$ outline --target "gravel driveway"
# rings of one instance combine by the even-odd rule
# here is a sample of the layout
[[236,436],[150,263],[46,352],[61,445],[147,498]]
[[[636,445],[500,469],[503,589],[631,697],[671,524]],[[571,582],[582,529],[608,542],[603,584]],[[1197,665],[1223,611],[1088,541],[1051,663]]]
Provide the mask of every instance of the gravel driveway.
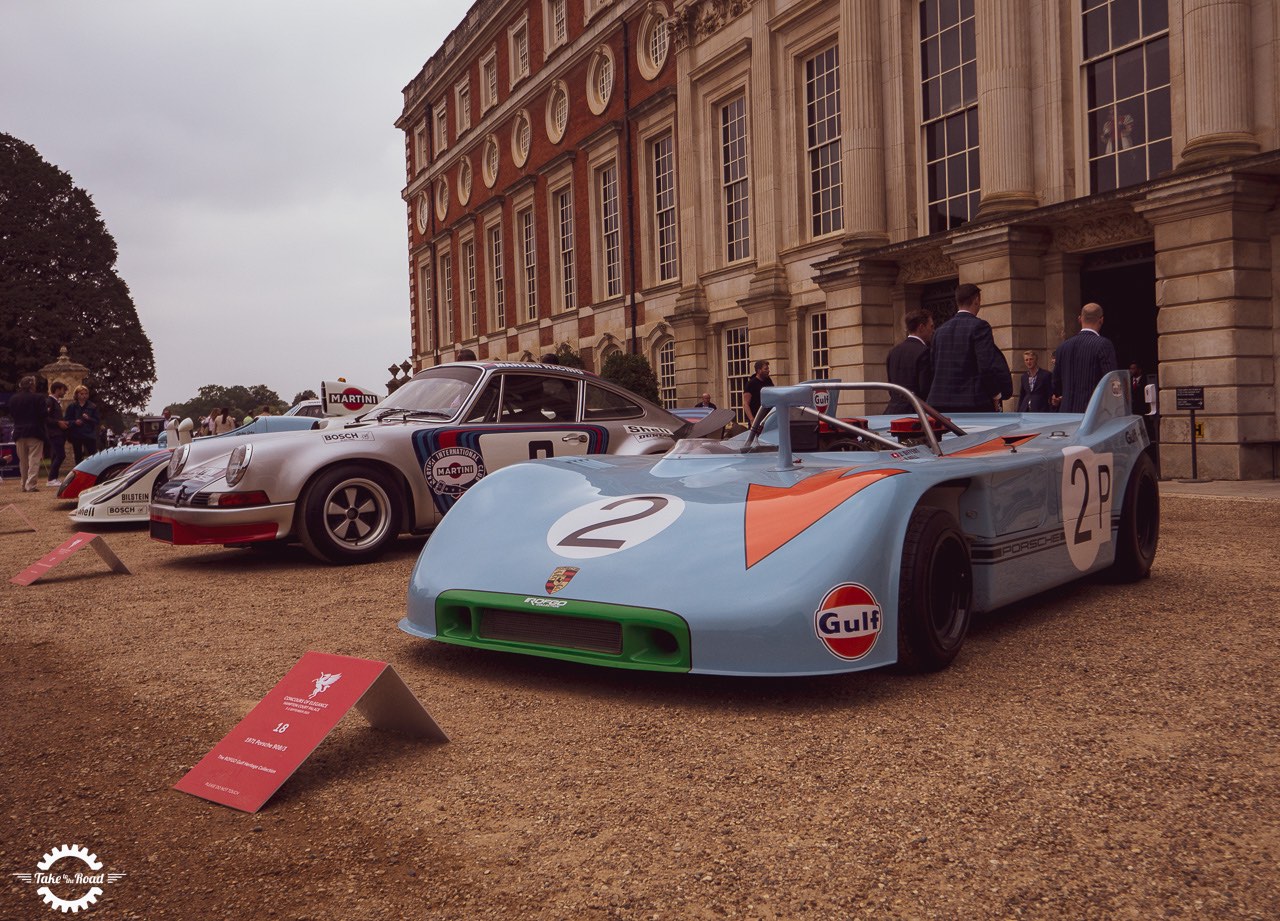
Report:
[[[122,919],[663,918],[1274,918],[1280,915],[1277,826],[1280,809],[1279,503],[1166,497],[1161,548],[1151,580],[1127,587],[1084,582],[979,618],[965,651],[949,671],[921,677],[880,672],[810,679],[738,680],[614,671],[418,642],[395,630],[421,540],[405,540],[378,565],[323,568],[295,548],[275,555],[155,544],[139,530],[101,532],[135,575],[111,575],[91,551],[74,555],[45,584],[0,586],[2,681],[0,919],[59,917],[17,873],[34,873],[41,855],[63,845],[86,845],[118,878],[81,917]],[[248,816],[170,789],[308,649],[390,661],[453,740],[429,745],[374,731],[352,713],[260,813]],[[65,504],[7,485],[0,489],[0,573],[5,580],[71,536]],[[10,502],[40,529],[24,532]]]

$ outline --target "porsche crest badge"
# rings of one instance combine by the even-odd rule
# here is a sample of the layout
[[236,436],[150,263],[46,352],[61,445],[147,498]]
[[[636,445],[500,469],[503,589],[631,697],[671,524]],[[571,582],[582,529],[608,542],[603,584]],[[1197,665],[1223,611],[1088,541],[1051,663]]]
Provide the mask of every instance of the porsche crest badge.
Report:
[[559,591],[569,584],[569,583],[579,571],[579,567],[565,566],[556,568],[546,582],[545,587],[548,594],[553,594]]

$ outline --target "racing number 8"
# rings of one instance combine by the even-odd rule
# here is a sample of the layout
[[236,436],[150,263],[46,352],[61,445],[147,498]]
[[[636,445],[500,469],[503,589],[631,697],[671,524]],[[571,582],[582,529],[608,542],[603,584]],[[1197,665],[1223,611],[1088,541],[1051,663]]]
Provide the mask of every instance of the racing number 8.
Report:
[[661,496],[630,496],[610,503],[601,507],[601,511],[611,511],[624,505],[636,502],[649,502],[648,508],[635,514],[614,518],[582,527],[564,536],[556,545],[562,547],[600,548],[612,550],[621,549],[627,541],[617,539],[584,537],[589,532],[629,522],[638,521],[656,514],[668,505],[668,499]]

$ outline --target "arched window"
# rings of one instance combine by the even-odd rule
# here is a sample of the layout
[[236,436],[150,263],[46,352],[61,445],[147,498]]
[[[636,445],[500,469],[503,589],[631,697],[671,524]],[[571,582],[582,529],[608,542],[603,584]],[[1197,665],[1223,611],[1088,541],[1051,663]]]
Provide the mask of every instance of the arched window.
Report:
[[659,344],[655,351],[654,365],[657,370],[659,400],[661,405],[666,408],[672,408],[676,406],[676,383],[675,340],[669,338]]

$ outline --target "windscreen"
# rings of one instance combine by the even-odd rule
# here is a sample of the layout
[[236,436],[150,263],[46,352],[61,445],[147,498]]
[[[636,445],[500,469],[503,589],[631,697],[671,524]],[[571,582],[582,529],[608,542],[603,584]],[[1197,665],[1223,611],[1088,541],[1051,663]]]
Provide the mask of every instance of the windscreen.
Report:
[[482,374],[481,368],[451,365],[430,369],[419,374],[384,399],[366,415],[382,415],[389,409],[421,410],[441,414],[450,419],[466,401]]

